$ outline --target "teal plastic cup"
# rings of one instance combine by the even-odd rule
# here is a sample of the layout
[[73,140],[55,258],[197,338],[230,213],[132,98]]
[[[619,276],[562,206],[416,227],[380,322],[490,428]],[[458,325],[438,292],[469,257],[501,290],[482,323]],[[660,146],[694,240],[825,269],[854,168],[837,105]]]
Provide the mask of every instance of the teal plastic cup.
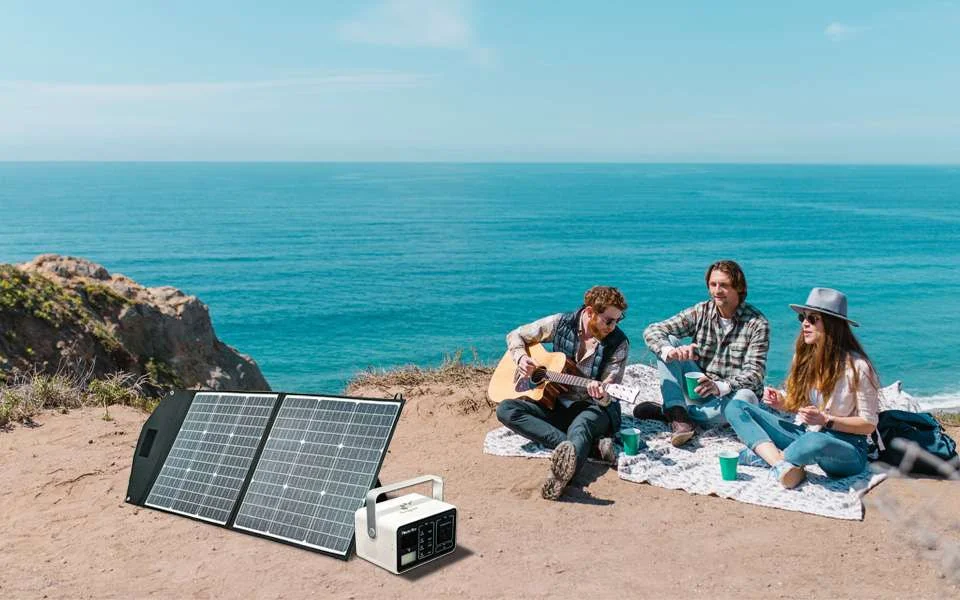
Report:
[[637,455],[639,450],[639,433],[637,429],[633,428],[626,428],[619,431],[623,448],[624,454],[631,456]]
[[696,393],[695,389],[699,384],[699,379],[705,375],[699,372],[687,372],[685,376],[686,387],[688,398],[693,399],[699,399],[702,397]]
[[720,452],[719,457],[721,476],[724,481],[733,481],[737,480],[737,474],[739,454],[738,452],[730,450],[725,450]]

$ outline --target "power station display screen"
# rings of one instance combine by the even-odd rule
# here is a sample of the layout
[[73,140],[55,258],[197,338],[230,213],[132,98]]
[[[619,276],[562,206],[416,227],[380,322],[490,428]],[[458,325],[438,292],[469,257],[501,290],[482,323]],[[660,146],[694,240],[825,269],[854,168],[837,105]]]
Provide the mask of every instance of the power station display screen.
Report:
[[409,524],[397,529],[397,570],[401,572],[453,551],[456,546],[456,509],[451,509],[444,512]]

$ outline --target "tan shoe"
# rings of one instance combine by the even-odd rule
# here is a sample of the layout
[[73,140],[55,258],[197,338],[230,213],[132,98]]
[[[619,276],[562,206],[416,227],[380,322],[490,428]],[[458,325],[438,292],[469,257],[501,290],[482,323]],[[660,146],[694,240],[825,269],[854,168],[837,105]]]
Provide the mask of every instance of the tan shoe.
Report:
[[695,436],[695,430],[693,426],[687,423],[675,422],[670,423],[671,429],[671,444],[675,447],[681,447],[689,441]]
[[569,441],[564,441],[555,448],[550,459],[551,472],[541,488],[541,496],[548,500],[558,500],[562,495],[563,491],[575,474],[576,468],[576,454],[574,445]]
[[696,431],[693,423],[690,419],[685,407],[675,406],[665,410],[664,415],[671,428],[671,444],[675,447],[679,447],[685,444],[695,436]]
[[804,468],[785,461],[783,461],[774,466],[774,472],[781,485],[786,489],[793,489],[802,483],[806,477],[806,473]]

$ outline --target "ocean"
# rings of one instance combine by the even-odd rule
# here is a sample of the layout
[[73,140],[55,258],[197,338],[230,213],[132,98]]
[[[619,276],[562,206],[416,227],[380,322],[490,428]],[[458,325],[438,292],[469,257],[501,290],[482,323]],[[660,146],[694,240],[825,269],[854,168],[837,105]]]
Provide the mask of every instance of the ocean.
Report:
[[630,303],[622,328],[632,340],[631,362],[653,362],[641,339],[643,328],[705,298],[704,268],[717,258],[737,259],[748,275],[748,300],[766,314],[772,326],[767,382],[782,382],[799,325],[787,304],[803,302],[812,286],[834,287],[848,293],[851,317],[862,324],[857,333],[886,385],[897,380],[927,408],[960,408],[960,324],[960,171],[959,167],[614,164],[195,163],[0,163],[0,262],[19,263],[45,252],[84,257],[148,286],[173,285],[207,303],[218,337],[255,359],[275,390],[336,393],[361,369],[409,365],[434,366],[459,349],[491,362],[503,354],[507,330],[546,314],[578,308],[584,290],[595,284],[616,285]]

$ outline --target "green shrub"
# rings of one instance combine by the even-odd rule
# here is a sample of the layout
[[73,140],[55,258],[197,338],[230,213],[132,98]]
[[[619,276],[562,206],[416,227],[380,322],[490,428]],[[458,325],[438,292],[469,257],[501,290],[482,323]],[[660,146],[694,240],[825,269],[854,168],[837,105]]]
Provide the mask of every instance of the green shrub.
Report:
[[41,408],[75,408],[83,405],[83,389],[77,386],[77,382],[59,374],[49,375],[38,372],[28,385],[21,387],[32,395],[37,406]]
[[157,399],[149,397],[145,392],[145,387],[148,383],[147,377],[128,373],[118,372],[101,379],[86,380],[89,374],[68,375],[66,369],[52,375],[35,370],[28,373],[14,373],[0,388],[0,428],[12,422],[26,422],[45,408],[58,408],[64,410],[85,406],[102,406],[105,411],[104,417],[110,419],[107,406],[119,404],[152,411],[158,403]]
[[82,288],[89,303],[95,308],[99,310],[121,308],[125,306],[133,304],[131,300],[121,295],[108,286],[94,282],[85,282]]
[[107,406],[116,404],[134,406],[140,404],[143,397],[136,377],[126,373],[114,373],[104,379],[95,379],[90,382],[88,389],[91,403]]
[[145,366],[145,370],[150,383],[154,386],[158,388],[183,387],[182,381],[172,367],[167,364],[163,361],[150,357]]
[[86,318],[81,300],[77,294],[41,276],[24,272],[11,265],[0,265],[0,310],[30,315],[48,322],[56,328],[70,321],[84,322]]
[[107,352],[114,353],[122,348],[122,344],[112,328],[104,322],[95,320],[89,320],[87,327],[88,331],[96,338]]
[[8,425],[11,421],[17,421],[21,422],[29,420],[33,416],[40,412],[43,407],[38,401],[36,397],[31,395],[22,389],[14,388],[0,388],[0,427]]

